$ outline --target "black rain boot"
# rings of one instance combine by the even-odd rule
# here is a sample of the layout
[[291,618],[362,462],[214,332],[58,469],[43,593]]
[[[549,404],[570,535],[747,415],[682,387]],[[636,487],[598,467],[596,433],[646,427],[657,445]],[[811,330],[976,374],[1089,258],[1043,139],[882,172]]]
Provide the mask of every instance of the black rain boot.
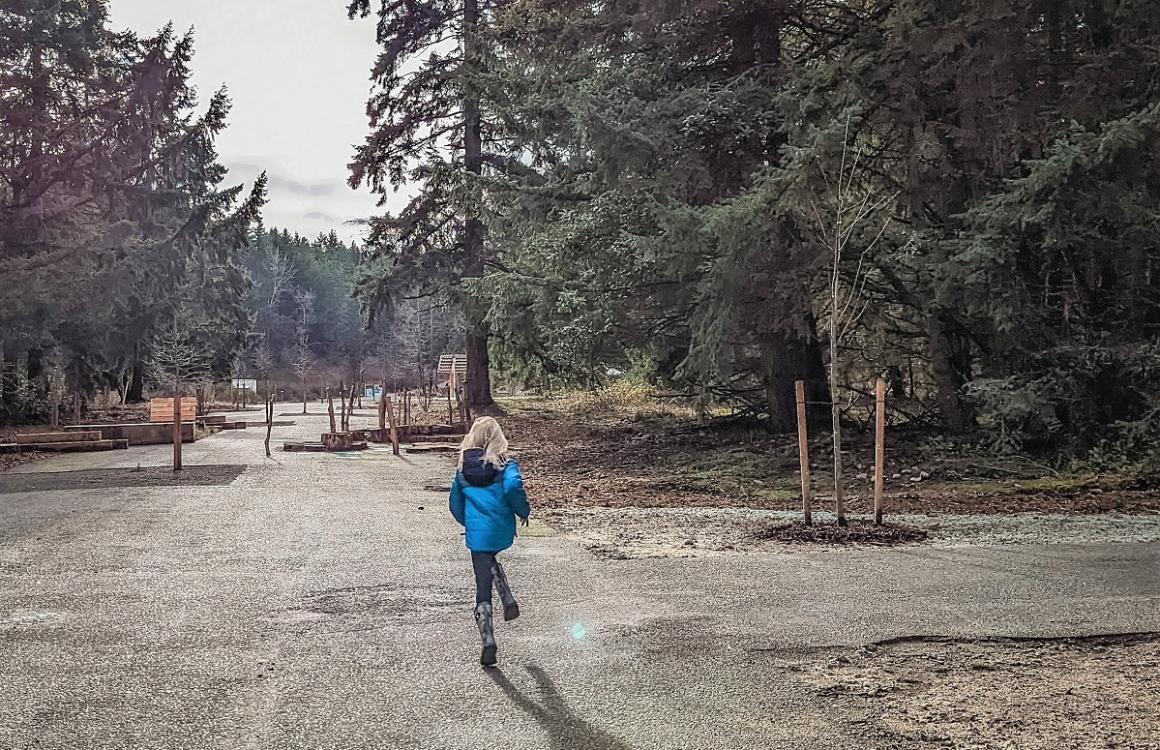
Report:
[[497,559],[492,566],[492,573],[494,582],[504,609],[503,610],[504,621],[509,621],[518,618],[520,614],[519,606],[512,592],[504,571]]
[[475,608],[475,617],[482,641],[482,650],[480,662],[483,666],[494,666],[497,661],[496,657],[497,647],[494,635],[492,619],[493,613],[491,603],[478,603]]

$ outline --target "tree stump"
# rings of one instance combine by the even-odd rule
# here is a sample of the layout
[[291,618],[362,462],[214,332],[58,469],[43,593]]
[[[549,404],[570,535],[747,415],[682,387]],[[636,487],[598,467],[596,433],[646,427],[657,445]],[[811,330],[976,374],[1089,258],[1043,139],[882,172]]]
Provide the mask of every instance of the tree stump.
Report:
[[352,450],[354,443],[354,439],[353,435],[347,432],[336,432],[334,433],[322,433],[320,442],[325,446],[327,451],[337,451]]

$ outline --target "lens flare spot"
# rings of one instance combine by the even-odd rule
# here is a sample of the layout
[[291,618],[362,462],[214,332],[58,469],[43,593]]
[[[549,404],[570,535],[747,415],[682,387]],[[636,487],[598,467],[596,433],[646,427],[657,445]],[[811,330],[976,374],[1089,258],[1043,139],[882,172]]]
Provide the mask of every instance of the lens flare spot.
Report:
[[577,623],[571,627],[570,632],[571,636],[576,640],[582,640],[587,636],[588,632],[584,625]]

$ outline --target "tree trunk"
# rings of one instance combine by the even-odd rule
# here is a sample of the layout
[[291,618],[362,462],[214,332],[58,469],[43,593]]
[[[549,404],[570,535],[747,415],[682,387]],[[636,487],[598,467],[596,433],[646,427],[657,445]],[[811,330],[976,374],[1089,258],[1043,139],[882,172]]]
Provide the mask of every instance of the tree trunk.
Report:
[[[488,333],[486,321],[487,307],[476,295],[468,293],[464,302],[468,391],[467,398],[473,407],[493,405],[489,374]],[[482,175],[482,147],[481,116],[478,97],[475,91],[469,89],[464,96],[464,166],[469,175]],[[478,206],[470,205],[465,223],[465,257],[464,278],[469,279],[481,279],[484,275],[486,260],[485,227],[478,215]],[[480,65],[477,45],[479,14],[477,0],[464,0],[463,11],[464,54],[468,65]]]
[[830,332],[830,349],[829,382],[831,401],[831,412],[833,445],[834,503],[838,526],[847,526],[845,513],[843,484],[843,476],[840,397],[837,380],[838,366],[838,346],[837,315],[831,315]]
[[180,382],[175,380],[173,403],[173,471],[176,472],[182,471],[182,421],[181,398]]
[[28,381],[33,382],[39,380],[44,373],[44,354],[42,349],[38,347],[33,347],[28,350],[27,355],[27,366],[26,370]]
[[139,362],[134,362],[131,372],[130,382],[126,394],[126,403],[139,403],[143,401],[144,383],[143,365]]
[[494,403],[490,382],[490,359],[488,349],[488,335],[484,333],[479,335],[469,334],[466,338],[466,348],[467,364],[465,389],[468,404],[473,407],[485,407]]
[[906,398],[906,384],[902,368],[896,365],[890,365],[887,370],[887,379],[889,386],[890,395],[896,400],[900,401]]
[[803,325],[807,333],[805,337],[781,331],[772,332],[761,339],[766,369],[765,377],[766,395],[770,430],[776,433],[790,433],[796,431],[796,417],[795,381],[801,380],[805,382],[807,401],[829,402],[829,390],[826,385],[826,376],[821,354],[820,344],[816,336],[816,324],[811,314],[807,315]]
[[952,432],[963,432],[968,425],[969,418],[961,399],[962,389],[969,375],[969,357],[961,350],[964,344],[956,341],[943,314],[933,313],[927,316],[927,332],[929,339],[931,358],[931,369],[935,393],[935,399],[938,404],[944,428]]

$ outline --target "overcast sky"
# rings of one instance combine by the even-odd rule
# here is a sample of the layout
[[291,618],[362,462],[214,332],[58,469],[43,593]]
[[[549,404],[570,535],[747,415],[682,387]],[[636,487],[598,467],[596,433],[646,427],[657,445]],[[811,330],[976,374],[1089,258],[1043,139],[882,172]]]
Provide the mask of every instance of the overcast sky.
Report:
[[177,30],[195,29],[194,81],[204,103],[222,84],[228,87],[233,103],[228,129],[217,142],[222,161],[230,168],[229,183],[250,183],[264,169],[270,176],[270,202],[264,213],[266,225],[284,227],[311,237],[334,227],[344,239],[360,237],[364,229],[343,223],[375,214],[375,199],[367,190],[353,191],[346,184],[354,144],[361,143],[368,131],[365,109],[371,66],[377,53],[373,19],[347,20],[344,0],[110,0],[113,26],[150,34],[172,20]]

